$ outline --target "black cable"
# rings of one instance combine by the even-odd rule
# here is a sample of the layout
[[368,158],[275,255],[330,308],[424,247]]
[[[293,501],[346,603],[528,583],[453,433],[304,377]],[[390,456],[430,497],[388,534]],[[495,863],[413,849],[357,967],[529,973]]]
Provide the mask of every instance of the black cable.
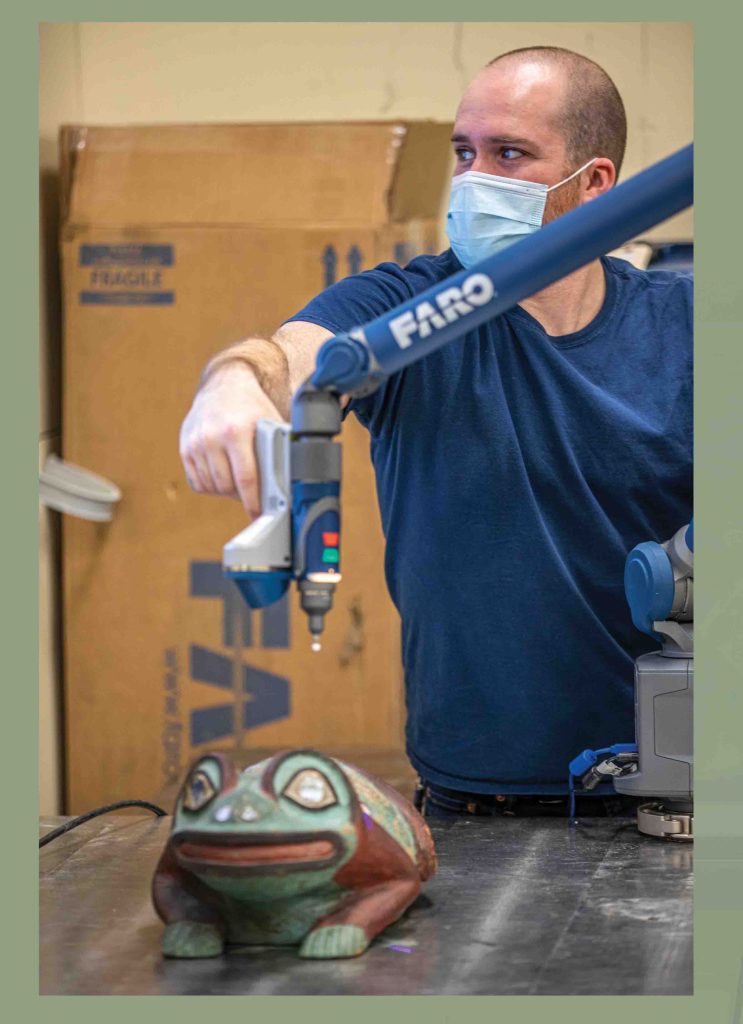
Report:
[[129,800],[115,803],[101,807],[69,820],[64,824],[54,829],[39,839],[39,849],[45,845],[74,828],[95,817],[112,811],[127,807],[142,807],[153,812],[158,816],[166,816],[167,812],[158,806],[143,800]]

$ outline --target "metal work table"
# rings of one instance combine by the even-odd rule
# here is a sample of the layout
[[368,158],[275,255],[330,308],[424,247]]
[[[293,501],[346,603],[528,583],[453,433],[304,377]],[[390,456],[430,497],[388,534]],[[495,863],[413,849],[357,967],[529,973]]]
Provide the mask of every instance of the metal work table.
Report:
[[[158,948],[163,927],[150,904],[149,888],[154,868],[168,834],[171,819],[137,815],[100,816],[54,841],[40,851],[40,990],[42,994],[253,994],[266,995],[543,994],[692,994],[692,848],[639,836],[632,819],[590,819],[571,829],[565,820],[531,818],[461,819],[430,822],[441,868],[406,915],[382,934],[362,957],[351,960],[313,961],[300,959],[293,948],[241,947],[217,959],[180,961],[162,959]],[[43,818],[40,836],[62,822],[64,818]]]

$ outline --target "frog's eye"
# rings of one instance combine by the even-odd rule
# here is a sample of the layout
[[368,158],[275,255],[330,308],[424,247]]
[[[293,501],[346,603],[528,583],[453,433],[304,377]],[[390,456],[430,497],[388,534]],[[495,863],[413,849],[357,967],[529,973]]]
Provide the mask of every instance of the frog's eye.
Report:
[[194,812],[200,810],[210,802],[218,792],[204,770],[196,770],[189,778],[185,786],[183,802],[183,806],[186,810]]
[[330,783],[319,771],[312,769],[304,769],[295,774],[284,789],[282,794],[303,808],[315,810],[323,809],[337,803],[337,797]]

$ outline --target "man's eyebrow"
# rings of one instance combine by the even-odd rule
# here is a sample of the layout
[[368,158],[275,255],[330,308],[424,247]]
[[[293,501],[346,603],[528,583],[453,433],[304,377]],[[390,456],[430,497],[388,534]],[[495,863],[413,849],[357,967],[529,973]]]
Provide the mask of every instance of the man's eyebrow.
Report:
[[[534,144],[528,139],[505,136],[492,136],[486,138],[485,141],[490,144],[524,145],[529,146]],[[461,133],[456,133],[451,136],[450,142],[455,143],[466,143],[470,141],[469,137],[465,134]]]

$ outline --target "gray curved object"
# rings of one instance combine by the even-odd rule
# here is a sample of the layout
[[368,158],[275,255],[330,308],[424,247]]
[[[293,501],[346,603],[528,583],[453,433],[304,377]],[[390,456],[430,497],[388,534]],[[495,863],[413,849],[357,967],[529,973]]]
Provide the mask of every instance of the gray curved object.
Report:
[[81,467],[64,461],[54,454],[49,454],[40,475],[39,499],[43,505],[57,511],[93,521],[110,521],[113,516],[114,505],[121,500],[122,491],[110,481]]

